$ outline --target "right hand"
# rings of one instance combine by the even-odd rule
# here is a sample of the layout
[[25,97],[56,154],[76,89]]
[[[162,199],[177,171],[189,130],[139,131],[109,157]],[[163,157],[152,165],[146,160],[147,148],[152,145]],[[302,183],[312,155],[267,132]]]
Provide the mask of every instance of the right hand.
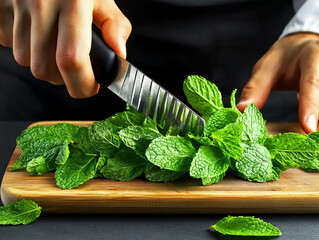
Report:
[[70,95],[75,98],[85,98],[93,96],[99,91],[99,85],[95,80],[91,64],[89,55],[91,47],[92,33],[92,23],[101,29],[102,35],[105,42],[118,54],[124,58],[126,57],[126,42],[131,32],[131,25],[129,21],[121,12],[113,0],[4,0],[0,0],[0,44],[13,49],[13,54],[16,61],[23,66],[29,66],[33,75],[37,78],[51,83],[55,85],[61,85],[65,84]]

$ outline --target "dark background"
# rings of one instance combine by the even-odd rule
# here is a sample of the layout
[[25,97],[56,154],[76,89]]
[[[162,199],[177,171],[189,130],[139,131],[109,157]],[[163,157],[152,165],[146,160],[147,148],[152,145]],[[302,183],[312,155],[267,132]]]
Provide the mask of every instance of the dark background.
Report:
[[[180,99],[186,102],[182,88],[183,80],[189,75],[194,74],[203,76],[217,85],[221,91],[227,107],[230,94],[233,89],[238,89],[237,99],[239,98],[241,90],[250,77],[253,66],[279,37],[285,26],[294,14],[291,0],[230,0],[226,1],[212,0],[192,1],[134,0],[118,0],[117,3],[122,11],[132,23],[133,31],[127,43],[128,54],[127,59],[145,73],[159,83]],[[0,48],[0,120],[28,120],[32,121],[45,120],[100,120],[125,109],[125,104],[117,97],[106,89],[101,89],[98,95],[88,99],[74,99],[69,96],[64,86],[54,86],[48,83],[34,79],[28,67],[22,67],[15,63],[11,49]],[[273,92],[266,105],[262,111],[266,120],[270,122],[279,121],[298,121],[298,105],[296,92],[286,92]]]

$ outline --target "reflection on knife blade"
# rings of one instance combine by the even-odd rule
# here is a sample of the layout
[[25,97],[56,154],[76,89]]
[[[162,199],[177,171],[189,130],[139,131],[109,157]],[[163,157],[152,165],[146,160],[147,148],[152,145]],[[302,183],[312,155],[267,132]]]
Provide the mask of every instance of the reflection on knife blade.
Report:
[[127,61],[116,54],[107,46],[101,38],[93,34],[93,38],[91,54],[91,59],[94,72],[97,81],[101,84],[108,87],[113,92],[138,111],[145,114],[156,121],[160,127],[166,130],[171,126],[177,126],[181,135],[190,132],[198,134],[202,133],[204,128],[205,122],[202,118],[178,99]]

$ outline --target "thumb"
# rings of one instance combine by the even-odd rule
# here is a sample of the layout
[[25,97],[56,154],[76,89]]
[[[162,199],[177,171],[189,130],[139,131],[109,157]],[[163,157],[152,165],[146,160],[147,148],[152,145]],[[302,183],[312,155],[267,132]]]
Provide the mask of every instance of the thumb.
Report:
[[319,103],[319,55],[317,58],[316,53],[312,52],[311,55],[313,56],[303,57],[302,56],[301,63],[300,90],[299,91],[299,120],[302,127],[306,133],[309,133],[317,130]]
[[101,29],[102,35],[105,42],[118,54],[122,57],[126,59],[126,43],[132,29],[131,23],[129,21],[123,14],[117,6],[113,0],[96,0],[94,4],[93,17],[93,21],[96,26]]
[[279,66],[278,61],[274,61],[274,57],[272,57],[270,55],[261,59],[255,66],[253,70],[252,76],[243,89],[239,103],[238,102],[237,107],[242,113],[249,103],[255,103],[260,110],[264,105],[276,81],[277,73],[279,71],[278,66]]

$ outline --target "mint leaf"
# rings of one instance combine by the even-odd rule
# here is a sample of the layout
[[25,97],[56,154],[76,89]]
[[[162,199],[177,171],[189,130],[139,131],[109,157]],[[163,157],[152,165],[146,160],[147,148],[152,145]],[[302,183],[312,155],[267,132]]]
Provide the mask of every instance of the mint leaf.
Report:
[[33,159],[27,163],[26,169],[30,174],[34,175],[36,174],[41,175],[50,171],[50,165],[46,162],[45,158],[41,157],[38,157]]
[[214,142],[213,144],[211,138],[203,136],[204,137],[200,136],[194,135],[190,133],[189,132],[188,137],[191,139],[193,139],[202,145],[214,145]]
[[87,153],[98,154],[99,152],[95,149],[90,140],[89,135],[89,127],[80,127],[77,133],[74,138],[75,146],[77,146],[83,153]]
[[105,178],[113,180],[125,181],[129,181],[139,176],[144,172],[146,165],[146,160],[139,156],[135,154],[136,153],[128,148],[126,149],[122,149],[116,153],[114,157],[108,159],[106,164],[101,170],[101,172]]
[[235,166],[237,170],[241,175],[245,179],[251,181],[263,182],[268,181],[273,178],[272,175],[272,163],[270,154],[267,148],[256,143],[251,143],[250,145],[246,145],[243,150],[243,156],[235,161]]
[[22,200],[5,205],[0,207],[0,225],[9,225],[28,224],[32,222],[40,216],[41,212],[41,207],[36,203],[30,200],[28,200],[22,199]]
[[148,117],[143,121],[143,122],[142,126],[153,130],[156,132],[160,132],[158,130],[156,121]]
[[[305,162],[301,164],[301,168],[305,170],[311,172],[309,171],[319,170],[319,156],[317,156],[317,157],[311,160]],[[319,149],[319,132],[317,131],[318,132],[313,132],[307,135],[307,137],[311,139],[315,142],[318,149]]]
[[179,126],[173,125],[175,126],[170,126],[166,133],[164,134],[167,136],[176,136],[180,135],[181,130],[180,126]]
[[96,155],[90,154],[84,154],[80,155],[73,156],[68,159],[65,164],[58,167],[55,173],[56,184],[61,188],[66,189],[71,189],[77,187],[82,184],[88,180],[93,178],[95,174],[96,170],[96,163],[97,165]]
[[190,176],[191,176],[195,178],[215,178],[221,175],[226,172],[229,166],[229,157],[225,156],[222,151],[215,147],[209,146],[201,146],[197,152],[191,164],[190,171]]
[[241,115],[241,112],[237,109],[236,104],[236,100],[235,96],[237,92],[237,89],[236,89],[234,90],[233,90],[230,98],[231,108],[236,111]]
[[243,114],[239,117],[237,121],[243,123],[242,141],[245,143],[253,142],[262,143],[264,142],[267,136],[267,129],[265,124],[265,120],[263,119],[262,115],[256,105],[252,103],[250,103],[246,108]]
[[232,109],[227,108],[223,108],[219,110],[218,110],[210,117],[208,119],[205,124],[204,132],[204,136],[210,136],[213,132],[223,128],[230,123],[234,123],[240,115],[239,112]]
[[141,125],[146,117],[145,115],[138,112],[134,109],[132,109],[128,111],[119,112],[115,114],[116,115],[110,117],[105,120],[114,125],[121,128],[125,128],[132,125]]
[[283,171],[291,168],[298,167],[303,164],[306,164],[317,158],[319,150],[316,144],[312,139],[302,135],[295,133],[284,133],[282,134],[278,134],[273,137],[268,137],[264,144],[267,149],[271,152],[273,159],[273,164],[278,167]]
[[213,228],[220,233],[225,235],[246,236],[281,236],[282,234],[280,230],[269,223],[265,222],[259,218],[255,218],[252,216],[229,216],[220,220],[214,225],[210,226],[209,229]]
[[211,116],[215,112],[223,107],[222,97],[220,92],[216,85],[210,82],[203,77],[195,75],[187,77],[184,82],[183,87],[184,92],[188,101],[191,106],[201,114],[206,117]]
[[313,132],[307,135],[307,137],[313,140],[318,144],[319,144],[319,131],[315,132]]
[[186,174],[187,172],[188,171],[182,172],[177,172],[169,170],[159,168],[159,167],[149,162],[148,161],[145,171],[145,175],[146,179],[152,182],[169,182],[174,181],[180,178]]
[[301,168],[306,171],[310,172],[312,171],[319,170],[319,159],[318,157],[314,159],[301,164]]
[[241,136],[243,129],[242,125],[239,123],[230,123],[225,127],[212,133],[210,137],[211,141],[210,145],[218,146],[227,156],[232,157],[236,159],[241,157],[242,156],[242,152],[243,150],[241,144]]
[[223,173],[219,175],[214,177],[203,177],[202,180],[202,184],[205,185],[209,185],[217,183],[221,181],[222,181],[226,174],[227,173]]
[[102,178],[103,176],[103,174],[101,172],[102,168],[106,165],[107,159],[106,157],[102,156],[101,155],[98,159],[96,166],[95,173],[94,179],[95,178]]
[[18,161],[14,165],[11,170],[15,170],[25,168],[28,162],[35,158],[39,157],[43,157],[49,165],[51,170],[55,169],[56,164],[64,164],[69,155],[68,144],[71,142],[78,130],[78,127],[71,124],[65,123],[60,123],[55,125],[45,126],[36,126],[29,129],[24,130],[21,135],[17,137],[17,144],[22,151],[23,151]]
[[110,155],[117,151],[120,146],[121,142],[118,132],[121,128],[120,127],[115,125],[108,119],[106,119],[106,120],[94,122],[88,129],[89,139],[90,142],[96,151],[103,154],[108,154]]
[[192,160],[196,152],[196,150],[193,146],[191,142],[185,138],[177,136],[167,136],[165,137],[161,137],[154,139],[147,149],[146,152],[146,156],[149,161],[161,168],[165,169],[179,172],[188,171]]
[[133,125],[135,126],[130,126],[124,129],[123,129],[119,132],[119,136],[120,138],[126,146],[132,149],[140,156],[144,158],[146,158],[145,154],[146,150],[153,139],[162,136],[158,131],[152,128],[147,127],[143,126]]

